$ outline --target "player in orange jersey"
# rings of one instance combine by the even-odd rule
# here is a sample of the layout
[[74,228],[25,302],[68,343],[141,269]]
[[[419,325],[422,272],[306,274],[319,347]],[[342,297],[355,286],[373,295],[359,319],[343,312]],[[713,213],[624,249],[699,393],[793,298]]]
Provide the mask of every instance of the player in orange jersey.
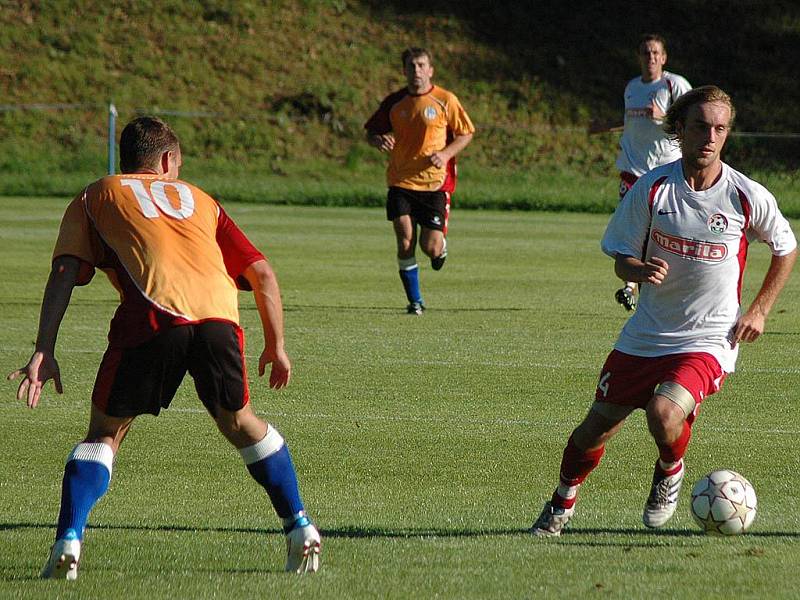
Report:
[[402,53],[402,62],[407,82],[406,87],[386,97],[365,125],[369,144],[390,155],[387,171],[388,194],[386,207],[388,220],[392,221],[397,243],[397,256],[400,276],[408,300],[407,313],[419,315],[425,308],[419,286],[418,267],[415,255],[417,240],[417,225],[420,225],[419,246],[431,260],[432,269],[438,270],[443,267],[447,253],[446,238],[451,196],[455,188],[456,178],[455,156],[471,142],[475,129],[469,117],[454,94],[430,83],[434,72],[430,52],[422,48],[409,48]]
[[198,395],[223,435],[238,449],[251,475],[267,492],[286,532],[288,553],[286,569],[297,573],[319,569],[320,537],[301,503],[294,467],[284,440],[275,428],[258,418],[250,405],[245,365],[244,334],[239,324],[237,288],[253,290],[266,344],[258,362],[259,376],[271,363],[270,386],[278,390],[289,383],[292,365],[284,347],[283,316],[279,286],[270,265],[213,198],[192,185],[177,179],[182,161],[178,139],[168,125],[158,119],[143,116],[129,123],[120,136],[121,175],[107,176],[89,185],[70,203],[64,215],[43,300],[35,350],[27,365],[9,375],[9,379],[22,378],[16,397],[36,408],[46,381],[53,379],[57,393],[62,393],[59,365],[54,357],[56,338],[74,286],[88,284],[97,268],[103,270],[120,293],[121,302],[111,322],[108,347],[100,366],[94,386],[88,434],[70,453],[65,468],[55,543],[40,576],[76,580],[83,537],[89,513],[108,488],[115,456],[135,417],[141,414],[156,414],[168,407],[187,371],[192,376]]

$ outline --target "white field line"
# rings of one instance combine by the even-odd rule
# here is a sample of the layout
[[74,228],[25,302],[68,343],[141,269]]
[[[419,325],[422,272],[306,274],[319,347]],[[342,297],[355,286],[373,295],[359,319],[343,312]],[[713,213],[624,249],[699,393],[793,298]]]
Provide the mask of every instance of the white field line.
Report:
[[[334,422],[348,422],[361,421],[384,422],[443,423],[451,423],[469,425],[521,426],[534,429],[542,426],[543,422],[539,420],[521,419],[483,419],[456,417],[439,417],[404,415],[351,415],[345,416],[320,413],[313,414],[305,413],[291,413],[268,411],[256,411],[257,414],[266,420],[277,417],[290,419],[295,418],[310,419]],[[762,429],[746,427],[703,426],[703,430],[725,433],[749,433],[779,435],[800,435],[800,430],[776,429]],[[206,414],[205,409],[189,407],[168,408],[166,412],[197,414]],[[548,421],[546,425],[574,425],[574,423]]]
[[[460,426],[497,426],[529,428],[536,431],[543,426],[568,428],[574,426],[577,421],[560,421],[536,419],[485,419],[450,416],[382,415],[350,414],[345,416],[336,414],[269,411],[254,411],[267,422],[273,419],[298,419],[340,423],[362,422],[449,424]],[[800,436],[800,429],[737,427],[731,426],[710,426],[702,423],[703,430],[721,433],[737,433],[786,436]],[[166,416],[173,414],[208,414],[204,408],[194,407],[176,407],[172,406],[161,413]],[[0,403],[0,414],[20,410],[22,403],[12,402]],[[54,422],[47,413],[46,407],[39,407],[34,417],[40,422]],[[82,412],[88,411],[82,404],[78,409]]]
[[[424,359],[417,358],[411,359],[395,358],[391,361],[393,365],[437,365],[449,367],[491,367],[524,368],[536,368],[552,370],[590,370],[599,372],[603,363],[593,364],[579,364],[501,361],[483,360],[479,361],[459,360]],[[744,367],[737,368],[737,373],[763,373],[800,374],[800,367]],[[96,354],[100,357],[106,349],[98,350],[75,349],[64,349],[56,351],[58,355],[67,354]],[[3,349],[5,353],[22,352],[31,352],[31,346],[8,346]],[[360,364],[378,364],[377,361],[364,360],[358,361],[347,361],[347,365]],[[246,353],[245,356],[248,361],[257,361],[260,355]],[[310,359],[321,358],[306,355],[306,362]],[[326,359],[326,364],[331,365],[332,363]]]

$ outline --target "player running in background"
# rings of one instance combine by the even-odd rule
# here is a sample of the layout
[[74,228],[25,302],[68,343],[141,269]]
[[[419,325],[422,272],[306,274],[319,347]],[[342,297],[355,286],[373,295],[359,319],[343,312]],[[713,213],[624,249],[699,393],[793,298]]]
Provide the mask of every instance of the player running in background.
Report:
[[45,382],[53,378],[57,393],[63,393],[59,368],[55,358],[56,337],[74,287],[90,283],[96,268],[104,270],[122,298],[110,325],[109,343],[94,384],[88,434],[70,453],[65,468],[55,541],[41,577],[76,579],[84,533],[90,510],[108,489],[114,458],[136,415],[156,414],[168,407],[187,370],[193,378],[197,393],[223,435],[238,449],[250,474],[267,492],[287,534],[287,571],[316,571],[319,565],[320,535],[305,514],[289,450],[277,430],[256,416],[249,402],[244,353],[244,335],[239,323],[237,288],[253,290],[266,344],[259,360],[259,376],[271,362],[270,387],[278,389],[288,385],[292,366],[284,348],[282,303],[278,283],[268,262],[213,199],[197,188],[177,179],[182,161],[178,139],[168,125],[157,119],[142,116],[129,123],[120,136],[121,175],[104,177],[85,188],[66,209],[53,255],[52,269],[44,293],[35,350],[27,365],[9,375],[9,379],[23,377],[16,396],[36,408]]
[[[644,34],[639,42],[638,55],[642,75],[631,79],[624,90],[624,126],[592,124],[591,133],[623,129],[616,165],[620,172],[620,200],[637,179],[655,167],[673,162],[681,156],[680,149],[676,142],[667,135],[663,128],[663,117],[676,99],[692,88],[685,78],[662,69],[667,61],[666,41],[658,34]],[[636,307],[636,282],[626,282],[625,286],[615,293],[615,299],[629,311]]]
[[[796,256],[796,238],[769,191],[721,161],[720,156],[736,112],[728,95],[714,85],[691,90],[675,102],[666,115],[665,129],[679,141],[683,158],[655,169],[637,180],[611,219],[602,241],[603,252],[615,258],[615,272],[621,278],[642,283],[640,307],[626,323],[601,372],[593,406],[569,439],[561,460],[559,484],[531,530],[535,535],[558,536],[574,513],[579,486],[599,463],[608,440],[619,431],[628,415],[636,408],[645,409],[649,430],[659,450],[651,487],[642,518],[647,527],[661,527],[673,516],[685,470],[683,459],[701,401],[718,390],[726,375],[734,370],[740,342],[754,342],[764,330],[765,320],[792,270]],[[741,314],[740,295],[748,243],[756,239],[766,242],[773,256],[761,287],[748,310]]]
[[415,255],[419,225],[419,245],[423,252],[430,257],[433,270],[441,270],[447,256],[446,238],[451,199],[456,183],[456,155],[471,142],[475,128],[455,95],[431,83],[434,71],[430,52],[421,48],[409,48],[402,53],[402,62],[408,86],[387,96],[365,124],[368,144],[390,154],[387,172],[388,191],[386,208],[388,220],[392,221],[397,243],[397,257],[400,277],[408,300],[407,313],[421,315],[425,308],[419,285],[418,266]]

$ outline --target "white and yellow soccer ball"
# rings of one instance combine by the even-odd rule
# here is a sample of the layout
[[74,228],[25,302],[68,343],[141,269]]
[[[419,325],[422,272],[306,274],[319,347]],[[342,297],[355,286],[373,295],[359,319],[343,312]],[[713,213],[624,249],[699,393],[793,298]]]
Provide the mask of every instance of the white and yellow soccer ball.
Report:
[[731,470],[724,469],[714,471],[701,478],[692,489],[691,510],[694,519],[705,533],[717,535],[736,535],[746,532],[752,525],[756,515],[757,505],[756,493],[752,485],[745,477]]

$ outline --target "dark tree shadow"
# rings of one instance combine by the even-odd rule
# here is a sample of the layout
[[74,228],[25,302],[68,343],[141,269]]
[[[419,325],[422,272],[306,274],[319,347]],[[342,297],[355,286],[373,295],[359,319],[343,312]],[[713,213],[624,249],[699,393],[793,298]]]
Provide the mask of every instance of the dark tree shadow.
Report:
[[[795,77],[794,60],[800,50],[800,3],[783,0],[772,2],[707,2],[703,0],[669,0],[641,5],[622,0],[564,2],[560,1],[494,2],[490,0],[441,0],[435,3],[421,0],[364,0],[377,19],[397,19],[420,28],[419,39],[409,41],[409,45],[425,45],[425,20],[434,17],[454,17],[467,25],[470,36],[496,50],[497,55],[455,55],[447,66],[460,78],[489,81],[526,79],[545,84],[559,93],[560,102],[571,103],[603,118],[621,118],[623,88],[627,81],[640,72],[635,50],[641,33],[658,32],[668,40],[668,69],[685,76],[694,85],[717,84],[731,94],[738,111],[738,129],[742,131],[777,132],[798,132],[800,120],[800,78]],[[728,155],[740,155],[752,165],[779,159],[792,168],[800,166],[798,140],[734,138],[729,142]],[[509,102],[513,102],[517,90],[509,89]],[[439,49],[446,56],[447,49]]]

